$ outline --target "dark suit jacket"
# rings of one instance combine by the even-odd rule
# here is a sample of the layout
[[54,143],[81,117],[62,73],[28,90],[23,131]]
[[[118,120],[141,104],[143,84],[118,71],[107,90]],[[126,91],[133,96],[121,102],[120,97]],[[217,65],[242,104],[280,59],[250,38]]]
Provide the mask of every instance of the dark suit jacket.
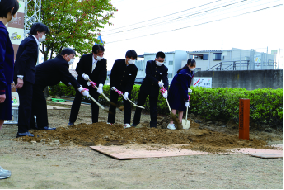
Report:
[[104,84],[106,79],[107,71],[107,63],[106,59],[103,59],[99,61],[97,61],[96,66],[96,67],[91,74],[92,64],[92,58],[93,54],[83,54],[81,58],[77,65],[76,71],[78,75],[77,80],[83,87],[88,87],[87,85],[87,81],[82,78],[82,73],[84,73],[88,75],[92,81],[96,83],[98,87],[99,83],[100,83]]
[[158,96],[159,92],[160,87],[159,89],[158,81],[162,81],[164,83],[164,87],[168,90],[168,79],[167,75],[168,69],[164,64],[161,66],[157,66],[155,60],[151,60],[147,62],[146,69],[146,76],[143,80],[143,82],[140,88],[140,91],[144,92],[150,95],[151,96]]
[[110,77],[110,88],[115,87],[119,90],[123,92],[131,92],[131,91],[133,88],[134,81],[137,75],[138,69],[135,64],[131,64],[127,66],[125,62],[125,59],[117,59],[119,60],[115,60],[115,62],[111,70]]
[[14,58],[14,53],[12,45],[7,29],[2,22],[1,20],[0,22],[0,95],[5,94],[6,94],[6,90],[7,85],[9,85],[13,82]]
[[73,86],[76,89],[80,87],[80,85],[68,70],[69,68],[68,62],[60,55],[59,54],[56,58],[48,60],[41,64],[37,65],[36,64],[35,70],[36,68],[35,77],[35,84],[41,86],[41,87],[52,86],[57,84],[61,81],[68,83],[70,82]]
[[15,84],[17,81],[17,75],[23,75],[24,77],[24,82],[28,82],[34,84],[35,82],[35,66],[37,61],[38,55],[38,46],[36,42],[34,37],[31,35],[23,40],[22,41],[17,52],[16,57],[15,70],[14,68],[15,74],[14,78]]

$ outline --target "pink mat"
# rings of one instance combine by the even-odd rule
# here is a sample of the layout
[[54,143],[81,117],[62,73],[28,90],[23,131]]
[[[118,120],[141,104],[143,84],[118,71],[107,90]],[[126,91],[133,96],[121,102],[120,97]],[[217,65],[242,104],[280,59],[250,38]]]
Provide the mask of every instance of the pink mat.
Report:
[[[164,148],[157,148],[145,145],[130,145],[114,146],[116,145],[108,146],[90,146],[90,148],[102,153],[110,156],[117,159],[133,159],[152,158],[176,156],[195,155],[210,154],[206,152],[195,151],[188,149],[181,149],[177,148],[182,144],[177,144],[173,145],[164,146]],[[283,158],[283,146],[279,145],[274,145],[279,149],[253,149],[249,148],[245,149],[233,149],[232,152],[234,154],[238,153],[247,154],[257,157],[262,158]]]
[[142,147],[138,149],[137,148],[133,149],[128,146],[90,146],[92,150],[93,149],[104,154],[106,154],[114,158],[119,159],[135,159],[159,157],[181,156],[190,155],[207,154],[209,153],[203,152],[195,151],[187,149],[167,148],[163,148],[155,150],[148,150]]

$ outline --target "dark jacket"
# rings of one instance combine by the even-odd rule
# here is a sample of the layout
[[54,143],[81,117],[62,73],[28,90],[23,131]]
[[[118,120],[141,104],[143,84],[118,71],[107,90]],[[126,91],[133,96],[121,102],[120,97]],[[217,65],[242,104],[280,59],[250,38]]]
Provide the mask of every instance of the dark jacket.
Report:
[[167,73],[168,69],[164,64],[161,66],[157,66],[155,60],[151,60],[147,62],[146,69],[146,76],[143,80],[143,82],[140,88],[140,91],[142,91],[150,95],[151,96],[158,96],[160,87],[159,88],[158,81],[162,81],[164,83],[164,87],[168,90],[168,80]]
[[6,90],[7,85],[9,85],[13,82],[14,64],[14,53],[12,45],[7,29],[2,22],[1,20],[0,22],[0,95],[5,94],[6,94]]
[[34,36],[30,35],[22,41],[19,47],[16,55],[16,59],[14,72],[14,78],[15,84],[17,81],[17,75],[23,75],[24,77],[24,82],[28,82],[34,84],[35,82],[35,66],[37,61],[38,55],[38,46],[36,42]]
[[88,75],[91,80],[97,84],[97,87],[100,83],[104,84],[106,79],[107,71],[107,63],[106,59],[103,59],[99,61],[97,61],[96,66],[96,67],[91,74],[92,64],[92,60],[93,54],[83,54],[81,58],[77,65],[76,71],[78,75],[77,80],[83,87],[87,87],[87,81],[82,78],[82,73],[84,73]]
[[110,88],[114,87],[123,92],[131,92],[131,91],[133,88],[134,81],[137,75],[138,69],[135,64],[131,64],[127,66],[125,62],[125,59],[117,59],[119,60],[115,60],[115,62],[111,70],[110,77]]
[[70,82],[73,86],[76,89],[80,87],[80,85],[68,70],[69,68],[68,62],[60,55],[59,54],[56,58],[48,60],[41,64],[37,65],[36,64],[35,70],[36,68],[35,77],[35,84],[41,86],[41,87],[52,86],[57,84],[61,81],[65,82],[65,84]]

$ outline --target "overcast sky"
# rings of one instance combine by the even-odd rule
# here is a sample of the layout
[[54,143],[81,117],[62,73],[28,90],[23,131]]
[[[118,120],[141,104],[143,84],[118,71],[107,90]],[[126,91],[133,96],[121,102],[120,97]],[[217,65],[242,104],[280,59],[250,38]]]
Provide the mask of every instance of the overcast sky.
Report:
[[105,57],[108,61],[108,70],[111,69],[115,59],[124,58],[125,52],[130,49],[134,49],[139,55],[146,52],[151,53],[155,53],[158,51],[170,52],[168,51],[183,50],[189,51],[198,50],[228,50],[233,48],[248,49],[246,50],[255,49],[258,51],[266,52],[268,46],[269,51],[283,49],[283,36],[284,32],[283,25],[283,0],[197,0],[145,0],[141,1],[135,0],[111,0],[112,4],[118,9],[111,21],[115,26],[106,26],[102,32],[102,40],[105,41]]

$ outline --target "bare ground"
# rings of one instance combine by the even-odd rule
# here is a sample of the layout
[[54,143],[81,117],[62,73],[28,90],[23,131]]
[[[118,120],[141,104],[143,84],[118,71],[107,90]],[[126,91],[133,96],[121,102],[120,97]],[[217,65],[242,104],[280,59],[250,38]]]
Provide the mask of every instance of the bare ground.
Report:
[[[90,106],[81,106],[76,126],[67,127],[70,110],[48,110],[50,127],[57,127],[57,131],[31,131],[37,138],[23,138],[15,139],[17,125],[4,125],[0,133],[0,165],[4,168],[12,171],[12,176],[7,179],[0,180],[0,188],[16,189],[21,188],[63,188],[67,189],[96,188],[104,189],[109,188],[157,188],[185,188],[189,189],[204,188],[222,188],[283,189],[283,159],[261,159],[241,154],[228,154],[228,149],[235,148],[271,148],[269,144],[283,143],[283,132],[269,128],[264,131],[252,129],[250,133],[250,141],[239,140],[237,126],[232,123],[223,123],[219,121],[205,122],[198,116],[191,116],[191,126],[190,130],[171,131],[164,128],[170,118],[163,116],[158,116],[159,124],[158,129],[148,129],[150,116],[146,113],[142,116],[140,125],[136,128],[123,129],[123,113],[117,110],[117,125],[111,126],[105,124],[107,113],[101,110],[100,114],[99,123],[91,125],[90,112]],[[189,144],[180,148],[206,151],[214,154],[174,157],[127,160],[117,160],[90,149],[89,146],[98,144],[113,145],[131,144],[135,145],[144,144],[157,147],[166,147],[171,144]],[[59,105],[54,102],[49,105]]]

